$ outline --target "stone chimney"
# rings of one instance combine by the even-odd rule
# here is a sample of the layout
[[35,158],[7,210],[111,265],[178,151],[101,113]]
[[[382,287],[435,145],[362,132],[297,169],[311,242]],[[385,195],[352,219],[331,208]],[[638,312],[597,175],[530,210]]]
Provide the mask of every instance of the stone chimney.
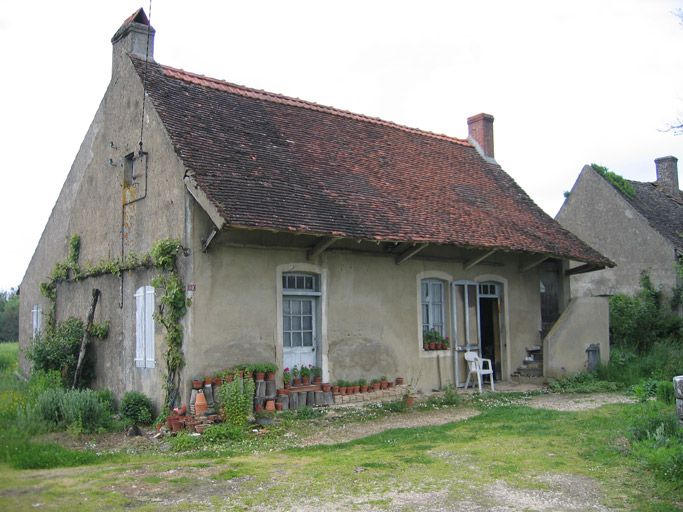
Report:
[[656,171],[657,180],[656,178],[657,186],[666,192],[672,195],[678,195],[679,191],[679,186],[677,164],[677,158],[673,156],[667,156],[655,159]]
[[470,141],[474,141],[483,155],[487,158],[494,159],[494,147],[493,126],[494,116],[487,114],[481,113],[468,118],[468,133]]
[[124,58],[127,54],[131,54],[143,59],[147,56],[150,61],[153,61],[154,38],[155,32],[154,28],[150,26],[150,22],[143,9],[140,8],[127,18],[111,39],[113,47],[112,76],[116,76]]

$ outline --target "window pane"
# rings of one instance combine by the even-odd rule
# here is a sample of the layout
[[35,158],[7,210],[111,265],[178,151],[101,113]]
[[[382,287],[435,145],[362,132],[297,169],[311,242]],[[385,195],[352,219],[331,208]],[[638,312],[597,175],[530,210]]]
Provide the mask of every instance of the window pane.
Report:
[[299,289],[303,289],[304,287],[304,276],[296,276],[296,288]]
[[291,329],[291,317],[289,316],[284,316],[283,323],[283,330],[286,331],[290,331]]
[[423,304],[422,306],[423,324],[428,325],[430,324],[429,304]]
[[307,332],[303,333],[303,346],[312,346],[313,342],[312,337],[312,333],[310,332]]
[[422,291],[421,290],[422,296],[422,302],[425,302],[427,299],[429,294],[428,292],[429,288],[428,283],[423,281],[421,285]]
[[291,337],[292,341],[291,342],[291,346],[295,347],[302,346],[302,336],[301,332],[293,332],[292,334],[291,332]]
[[442,324],[442,312],[441,308],[437,307],[434,307],[432,311],[433,317],[432,322],[435,324]]
[[290,347],[291,345],[291,335],[289,332],[285,332],[283,336],[283,345],[286,347]]
[[291,330],[295,331],[297,330],[301,330],[301,318],[298,316],[293,316],[292,319],[291,326]]
[[291,312],[291,300],[284,300],[283,303],[283,310],[285,315],[289,315]]
[[311,276],[307,276],[305,279],[305,288],[308,289],[313,289],[313,277]]
[[304,316],[302,320],[303,320],[303,330],[306,330],[311,331],[312,329],[312,317],[310,316]]
[[431,298],[434,303],[441,303],[442,297],[442,287],[441,283],[432,283],[432,296]]
[[304,301],[302,301],[302,313],[305,314],[310,315],[312,311],[312,301],[308,300]]
[[291,313],[294,315],[299,315],[301,312],[301,301],[297,300],[292,300],[291,303]]

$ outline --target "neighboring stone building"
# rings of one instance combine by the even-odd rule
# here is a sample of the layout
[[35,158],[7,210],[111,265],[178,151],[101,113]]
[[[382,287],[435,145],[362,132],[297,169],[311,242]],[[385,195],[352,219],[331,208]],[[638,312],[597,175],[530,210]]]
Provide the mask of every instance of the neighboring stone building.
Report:
[[[464,349],[478,349],[494,360],[498,379],[508,380],[527,355],[526,348],[541,344],[540,327],[561,319],[545,340],[546,376],[584,368],[587,344],[601,343],[603,359],[608,356],[607,302],[591,298],[567,304],[566,267],[576,261],[583,272],[612,265],[611,261],[586,245],[544,213],[494,161],[492,117],[484,114],[470,118],[470,141],[430,133],[312,103],[252,89],[157,64],[152,58],[154,31],[140,9],[114,35],[112,80],[79,151],[21,285],[21,345],[26,348],[50,303],[38,290],[57,262],[67,257],[70,236],[81,236],[80,264],[146,253],[158,239],[177,238],[185,248],[178,265],[192,303],[182,322],[185,365],[181,375],[181,395],[185,401],[191,375],[205,375],[242,362],[273,361],[281,368],[297,364],[320,365],[325,381],[400,375],[425,390],[465,381]],[[164,391],[164,330],[152,316],[160,300],[151,284],[154,270],[144,269],[62,283],[57,286],[57,319],[86,316],[92,287],[102,290],[95,320],[111,322],[109,338],[95,344],[97,386],[110,388],[118,395],[129,389],[144,391],[159,403]],[[424,350],[422,337],[426,329],[451,337],[456,350]],[[539,293],[542,276],[547,286]]]
[[643,270],[648,271],[654,285],[667,294],[677,285],[676,263],[683,255],[683,195],[679,189],[677,159],[672,156],[655,159],[656,173],[656,182],[641,182],[624,180],[625,185],[620,188],[613,185],[590,165],[584,166],[569,195],[557,215],[556,220],[583,240],[616,262],[617,266],[594,273],[573,276],[571,286],[573,296],[592,296],[611,295],[619,293],[632,294],[640,290],[640,275]]

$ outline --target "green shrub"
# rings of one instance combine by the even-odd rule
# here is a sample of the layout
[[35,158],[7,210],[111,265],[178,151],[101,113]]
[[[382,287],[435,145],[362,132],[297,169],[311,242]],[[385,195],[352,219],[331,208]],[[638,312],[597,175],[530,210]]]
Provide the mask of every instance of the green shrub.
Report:
[[111,390],[107,389],[103,389],[101,390],[96,390],[97,398],[110,413],[116,413],[116,400],[114,394]]
[[238,441],[244,437],[244,430],[241,428],[234,425],[225,423],[213,425],[207,428],[202,435],[205,441],[209,443],[214,443],[226,441]]
[[673,405],[675,402],[675,392],[672,381],[658,381],[656,387],[656,398],[660,401],[664,403]]
[[614,382],[599,380],[595,374],[586,372],[580,372],[550,382],[549,387],[553,392],[572,393],[580,393],[611,392],[619,390],[618,384]]
[[92,433],[105,430],[109,428],[111,424],[111,413],[107,404],[103,403],[98,395],[98,392],[88,389],[83,390],[70,390],[65,393],[62,400],[62,407],[63,421],[65,426],[75,433]]
[[149,398],[142,393],[135,391],[130,391],[125,394],[120,403],[119,410],[123,419],[131,424],[136,425],[147,424],[151,423],[153,418],[152,411],[152,404]]
[[[63,385],[70,386],[73,382],[80,346],[84,333],[84,325],[81,320],[72,317],[61,323],[54,328],[48,328],[34,339],[27,350],[26,355],[33,365],[33,371],[48,371],[53,370],[59,372]],[[82,382],[86,385],[91,372],[91,368],[82,370]]]
[[64,398],[67,392],[62,388],[52,388],[44,391],[37,397],[34,411],[37,419],[44,422],[51,429],[56,429],[65,426],[63,407]]
[[648,380],[643,380],[637,384],[631,387],[630,391],[641,403],[651,398],[655,397],[657,386],[657,381],[653,379],[646,379]]
[[407,403],[403,400],[397,400],[399,401],[385,402],[382,403],[382,408],[389,412],[396,412],[394,413],[404,412],[408,410]]
[[643,404],[642,410],[638,414],[633,416],[629,430],[630,436],[635,441],[651,440],[662,444],[671,439],[683,441],[683,434],[679,425],[678,419],[674,411],[668,408],[664,409],[654,403]]
[[218,396],[218,400],[221,406],[224,421],[229,424],[240,428],[245,426],[251,413],[253,406],[253,400],[255,389],[255,385],[253,379],[243,379],[235,378],[232,382],[224,383],[219,389]]
[[201,436],[193,436],[186,432],[179,432],[175,437],[171,437],[169,442],[173,451],[179,452],[190,451],[195,449],[201,446],[202,442]]
[[39,396],[46,391],[51,389],[62,388],[62,379],[60,373],[55,370],[38,370],[33,372],[32,371],[28,384],[28,401],[31,403],[35,403]]
[[6,443],[0,443],[0,461],[5,463],[16,469],[46,469],[58,467],[70,467],[97,463],[99,459],[96,454],[90,451],[84,451],[70,450],[56,444],[36,443],[23,438],[18,438]]

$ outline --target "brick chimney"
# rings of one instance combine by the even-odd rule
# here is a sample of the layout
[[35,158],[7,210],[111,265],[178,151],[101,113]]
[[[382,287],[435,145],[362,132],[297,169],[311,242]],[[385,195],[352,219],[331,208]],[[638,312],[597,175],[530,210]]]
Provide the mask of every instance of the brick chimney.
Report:
[[468,133],[470,141],[474,141],[485,157],[492,159],[494,158],[494,147],[493,126],[494,116],[487,114],[481,113],[468,118]]
[[673,156],[668,156],[655,159],[656,171],[657,181],[656,179],[657,186],[669,194],[676,195],[679,193],[679,186],[677,164],[677,158]]
[[116,76],[124,58],[128,53],[144,59],[146,55],[150,61],[153,61],[153,54],[155,29],[151,26],[148,18],[142,8],[140,8],[126,19],[114,35],[111,40],[113,47],[112,76]]

